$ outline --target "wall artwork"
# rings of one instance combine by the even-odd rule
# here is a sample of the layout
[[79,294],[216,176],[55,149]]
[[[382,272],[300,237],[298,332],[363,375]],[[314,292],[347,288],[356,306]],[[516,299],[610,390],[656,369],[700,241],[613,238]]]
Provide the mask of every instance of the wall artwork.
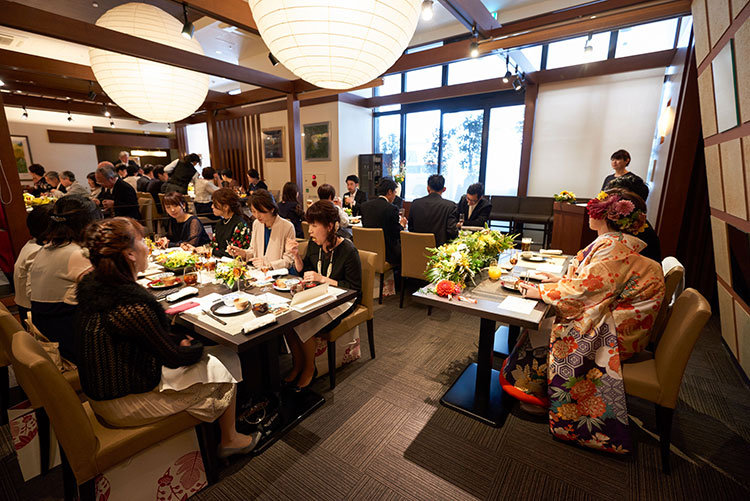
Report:
[[330,161],[330,122],[322,122],[320,123],[307,124],[303,125],[305,161]]
[[11,141],[14,155],[20,180],[31,180],[32,178],[28,168],[33,162],[27,136],[19,136],[11,135]]
[[270,128],[262,129],[263,150],[264,160],[268,162],[285,161],[284,148],[284,127],[277,127],[275,128]]

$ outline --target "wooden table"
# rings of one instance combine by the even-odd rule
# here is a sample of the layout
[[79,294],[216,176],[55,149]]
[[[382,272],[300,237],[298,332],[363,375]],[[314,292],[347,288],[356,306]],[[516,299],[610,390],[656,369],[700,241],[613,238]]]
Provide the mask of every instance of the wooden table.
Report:
[[[276,396],[279,401],[279,415],[280,423],[274,433],[262,439],[255,452],[259,453],[266,449],[287,432],[325,402],[324,398],[309,388],[304,389],[298,393],[282,390],[279,365],[279,339],[294,327],[301,324],[334,307],[356,299],[356,291],[348,290],[336,298],[303,314],[293,310],[277,318],[277,322],[247,334],[229,334],[211,324],[187,315],[178,314],[176,322],[203,338],[210,341],[227,347],[238,353],[243,369],[243,375],[252,371],[247,370],[253,361],[258,360],[258,353],[262,369],[262,387],[264,392]],[[212,284],[196,285],[199,290],[199,298],[214,292],[224,294],[229,292],[229,288],[224,285]],[[251,294],[263,294],[258,288],[249,288],[244,290]],[[290,294],[272,290],[268,292],[289,298]]]
[[[499,427],[504,423],[510,408],[516,402],[504,396],[499,380],[499,371],[492,369],[493,352],[504,351],[506,355],[512,350],[522,327],[530,329],[538,329],[550,308],[545,302],[538,301],[533,311],[529,315],[501,309],[499,305],[506,297],[520,294],[510,291],[506,291],[495,299],[490,299],[484,294],[480,295],[473,293],[474,289],[482,285],[480,282],[476,287],[467,288],[463,295],[477,300],[476,304],[455,299],[449,300],[419,289],[413,296],[416,301],[430,306],[446,309],[480,317],[480,327],[477,363],[470,363],[441,399],[443,405],[492,426]],[[513,273],[524,273],[528,269],[523,266],[523,260],[519,260],[519,264],[514,267]],[[564,270],[569,260],[569,256],[565,256]],[[497,321],[505,325],[496,330]]]

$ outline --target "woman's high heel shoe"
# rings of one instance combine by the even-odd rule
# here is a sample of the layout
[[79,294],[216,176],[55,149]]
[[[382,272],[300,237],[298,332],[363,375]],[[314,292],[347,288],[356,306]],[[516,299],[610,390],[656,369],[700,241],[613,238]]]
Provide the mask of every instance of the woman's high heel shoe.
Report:
[[295,378],[290,381],[288,381],[284,378],[282,378],[281,382],[281,386],[285,388],[294,388],[297,386],[297,382],[299,378],[301,373],[299,373]]
[[302,390],[303,389],[308,387],[317,379],[318,375],[317,367],[315,367],[313,375],[309,383],[305,386],[295,385],[294,390],[296,392],[301,392]]

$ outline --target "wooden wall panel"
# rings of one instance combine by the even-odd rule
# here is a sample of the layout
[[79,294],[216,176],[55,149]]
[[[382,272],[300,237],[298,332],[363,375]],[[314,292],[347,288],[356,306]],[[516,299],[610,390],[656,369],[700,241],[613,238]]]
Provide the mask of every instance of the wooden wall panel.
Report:
[[739,15],[741,11],[747,4],[749,0],[733,0],[731,1],[732,11],[732,17],[735,18]]
[[721,161],[725,209],[730,214],[742,219],[747,219],[745,188],[740,138],[719,144]]
[[177,144],[178,153],[180,158],[184,157],[188,153],[187,148],[188,148],[187,141],[186,125],[175,125],[175,133]]
[[709,37],[712,46],[716,45],[721,37],[726,31],[730,24],[731,17],[729,4],[729,0],[707,0],[706,4],[708,21]]
[[736,33],[734,38],[736,69],[736,79],[740,112],[740,118],[741,122],[746,122],[750,121],[750,22],[745,22]]
[[710,207],[723,211],[724,209],[723,185],[722,180],[720,159],[718,145],[705,147],[705,157]]
[[696,59],[699,64],[703,61],[710,51],[711,46],[708,35],[708,24],[706,10],[705,0],[694,0],[692,7],[692,11],[694,31],[695,45]]
[[719,280],[718,287],[718,291],[722,336],[732,352],[737,356],[737,338],[735,328],[733,298],[728,288]]
[[711,216],[712,237],[714,246],[714,255],[717,275],[724,280],[727,284],[731,284],[731,270],[726,223],[718,218]]
[[740,364],[746,373],[750,373],[750,313],[741,305],[739,301],[735,301],[734,307],[735,326],[735,330],[737,337],[737,351]]
[[709,70],[704,72],[698,76],[698,80],[700,103],[703,132],[704,138],[716,134],[717,130],[716,110],[715,106],[713,84],[712,73],[709,65]]

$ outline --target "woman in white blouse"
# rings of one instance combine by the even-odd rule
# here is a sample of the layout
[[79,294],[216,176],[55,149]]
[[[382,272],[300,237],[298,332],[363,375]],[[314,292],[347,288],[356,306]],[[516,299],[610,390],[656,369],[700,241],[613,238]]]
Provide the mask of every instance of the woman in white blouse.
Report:
[[219,219],[213,213],[211,206],[212,200],[212,195],[219,187],[215,179],[215,170],[209,166],[202,169],[201,177],[194,180],[194,185],[195,195],[194,202],[196,210],[196,214],[202,217],[207,217],[211,219]]
[[239,256],[250,261],[257,268],[267,267],[272,269],[287,268],[291,269],[294,262],[294,257],[289,248],[292,243],[296,243],[294,226],[291,222],[278,215],[278,207],[271,194],[267,190],[259,189],[253,193],[250,202],[251,211],[255,219],[253,223],[251,240],[249,249],[243,249],[233,246],[227,248],[228,253],[233,256]]
[[28,295],[30,300],[33,323],[49,340],[59,342],[60,353],[63,357],[75,363],[76,359],[74,320],[77,305],[76,296],[76,286],[81,277],[92,268],[86,253],[80,244],[83,242],[85,230],[89,223],[99,218],[99,212],[95,204],[88,199],[76,194],[59,199],[55,204],[50,215],[51,220],[48,232],[45,237],[45,244],[38,253],[30,269],[28,281]]

